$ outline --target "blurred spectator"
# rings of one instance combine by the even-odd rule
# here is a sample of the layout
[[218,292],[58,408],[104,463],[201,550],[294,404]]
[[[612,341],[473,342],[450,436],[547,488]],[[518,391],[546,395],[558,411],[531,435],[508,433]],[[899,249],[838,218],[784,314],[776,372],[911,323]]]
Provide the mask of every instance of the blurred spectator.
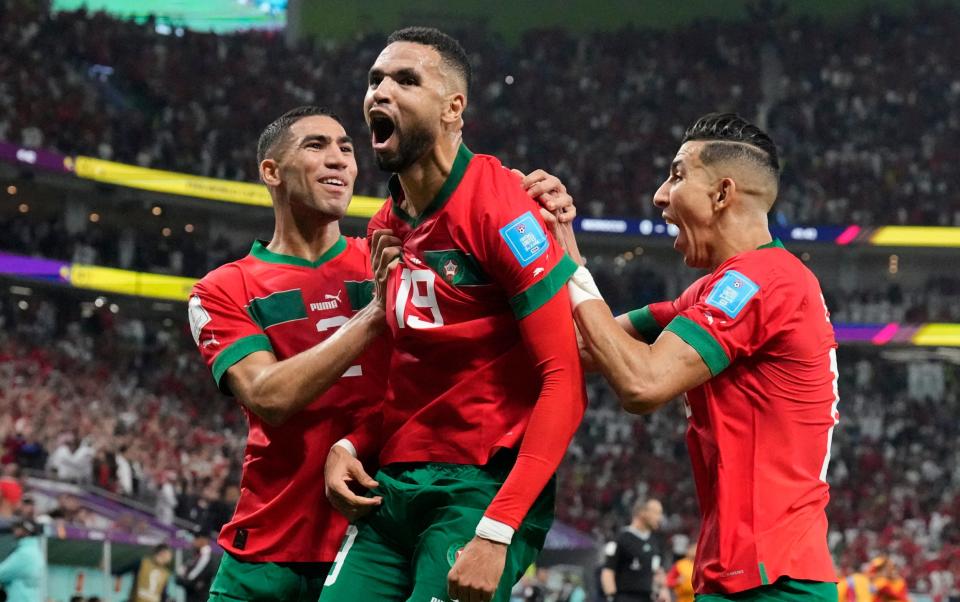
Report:
[[192,556],[178,572],[176,580],[179,585],[183,586],[186,592],[186,602],[206,602],[209,595],[209,590],[216,572],[216,564],[214,563],[210,535],[203,530],[195,532],[192,544]]
[[133,577],[128,602],[166,602],[169,598],[167,594],[168,586],[172,573],[170,567],[173,557],[172,549],[167,544],[159,544],[153,548],[151,554],[113,572],[113,575],[118,576],[131,573]]
[[48,459],[47,470],[52,472],[61,480],[70,482],[85,483],[92,481],[92,459],[95,451],[86,438],[81,439],[74,433],[62,433],[58,439],[58,445]]
[[8,464],[3,466],[2,471],[2,477],[0,477],[0,517],[11,517],[18,509],[21,503],[23,495],[23,488],[19,479],[19,467],[15,464]]
[[41,580],[45,570],[46,560],[41,550],[40,533],[39,526],[31,520],[21,519],[13,525],[13,534],[17,541],[15,549],[0,563],[0,585],[5,589],[8,599],[12,602],[42,602],[41,589]]

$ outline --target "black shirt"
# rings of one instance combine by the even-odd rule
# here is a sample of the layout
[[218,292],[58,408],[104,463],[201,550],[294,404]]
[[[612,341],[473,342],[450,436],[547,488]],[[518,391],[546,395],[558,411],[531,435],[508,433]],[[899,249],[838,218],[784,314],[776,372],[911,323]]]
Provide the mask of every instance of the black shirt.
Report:
[[662,567],[662,544],[656,535],[649,532],[643,533],[632,527],[625,527],[615,540],[607,544],[605,567],[614,571],[617,590],[617,594],[633,594],[649,597],[653,589],[653,579],[655,572]]

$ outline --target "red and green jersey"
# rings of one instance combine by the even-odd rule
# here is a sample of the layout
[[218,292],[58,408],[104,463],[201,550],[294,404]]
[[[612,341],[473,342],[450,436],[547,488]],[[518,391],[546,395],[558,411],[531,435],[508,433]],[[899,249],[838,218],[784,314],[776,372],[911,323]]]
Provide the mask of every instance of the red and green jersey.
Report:
[[[384,408],[381,465],[402,462],[434,462],[485,465],[499,448],[521,449],[515,476],[511,477],[486,515],[516,527],[554,470],[581,418],[585,400],[572,320],[566,300],[565,283],[576,267],[545,228],[537,204],[524,193],[518,178],[491,156],[475,155],[461,145],[446,183],[430,206],[415,219],[401,209],[403,192],[396,177],[391,180],[391,197],[370,222],[369,230],[389,228],[402,240],[402,263],[392,276],[387,297],[387,318],[394,344]],[[536,406],[548,415],[535,422],[537,430],[550,423],[554,440],[523,441]],[[551,312],[558,312],[550,325],[538,325],[535,335],[523,330]],[[555,362],[558,371],[545,377],[545,370]],[[560,373],[562,386],[546,383]],[[553,301],[559,291],[565,296],[562,305]]]
[[[323,471],[328,449],[377,408],[382,401],[389,348],[378,341],[351,366],[337,383],[297,415],[278,427],[270,426],[244,407],[250,425],[241,481],[241,493],[234,516],[221,532],[218,543],[235,557],[252,562],[331,562],[335,557],[348,523],[330,506],[325,497]],[[308,349],[328,338],[372,297],[369,247],[365,239],[341,239],[316,262],[271,252],[258,240],[248,256],[214,270],[195,285],[188,305],[192,334],[220,389],[229,394],[225,374],[229,368],[254,351],[270,351],[281,361]]]
[[827,545],[827,521],[825,510],[830,495],[826,475],[833,429],[838,420],[836,342],[817,278],[777,241],[756,250],[737,255],[697,282],[674,303],[675,318],[664,304],[630,316],[643,334],[652,334],[660,324],[696,349],[714,377],[685,394],[689,426],[687,436],[702,517],[694,580],[697,593],[734,593],[774,582],[780,577],[827,582],[837,580]]
[[384,406],[382,465],[398,462],[441,462],[484,465],[497,448],[517,448],[540,390],[540,379],[520,338],[517,320],[526,317],[561,290],[576,267],[546,231],[535,203],[524,194],[517,178],[492,157],[474,154],[461,145],[449,177],[435,201],[417,218],[411,218],[398,206],[403,194],[395,177],[391,182],[391,197],[369,223],[369,231],[389,227],[403,242],[402,265],[394,272],[387,298],[388,320],[395,348],[391,361],[389,385]]

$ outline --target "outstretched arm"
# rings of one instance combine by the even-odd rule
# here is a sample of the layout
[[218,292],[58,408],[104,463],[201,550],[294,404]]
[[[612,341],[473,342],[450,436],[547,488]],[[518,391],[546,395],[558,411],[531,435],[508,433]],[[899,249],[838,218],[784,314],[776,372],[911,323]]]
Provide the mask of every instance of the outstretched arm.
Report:
[[560,228],[559,242],[568,254],[581,265],[568,284],[576,323],[584,348],[593,359],[593,363],[604,376],[618,396],[624,409],[632,413],[650,413],[677,396],[709,380],[711,372],[697,351],[672,332],[664,332],[652,346],[635,339],[613,315],[583,264],[572,229],[568,224]]

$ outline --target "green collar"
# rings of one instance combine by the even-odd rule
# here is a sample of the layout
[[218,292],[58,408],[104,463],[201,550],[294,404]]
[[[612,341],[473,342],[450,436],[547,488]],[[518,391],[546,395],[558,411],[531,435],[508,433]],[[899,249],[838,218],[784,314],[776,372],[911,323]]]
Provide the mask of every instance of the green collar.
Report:
[[785,248],[782,242],[777,238],[772,238],[774,239],[770,242],[760,246],[756,249],[777,248],[781,248],[781,249]]
[[276,253],[267,249],[267,242],[260,240],[256,240],[251,248],[250,255],[262,261],[269,263],[291,265],[310,268],[316,268],[341,254],[347,248],[347,240],[341,235],[335,244],[324,253],[314,262],[298,257]]
[[448,177],[436,196],[420,215],[416,217],[412,217],[400,207],[400,202],[405,197],[397,174],[392,175],[388,184],[394,214],[406,222],[412,227],[416,227],[433,214],[440,210],[461,182],[470,161],[474,155],[465,145],[461,143]]

